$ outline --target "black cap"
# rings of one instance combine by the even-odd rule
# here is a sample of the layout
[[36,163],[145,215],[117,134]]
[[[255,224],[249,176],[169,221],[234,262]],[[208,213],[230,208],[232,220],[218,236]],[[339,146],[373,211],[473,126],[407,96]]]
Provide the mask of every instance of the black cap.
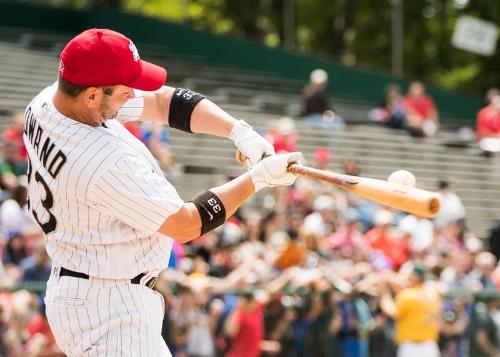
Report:
[[415,264],[412,272],[422,281],[426,280],[425,279],[425,276],[427,271],[426,267],[421,264]]
[[254,288],[250,287],[245,287],[247,288],[236,289],[234,292],[235,295],[246,299],[249,300],[254,298],[255,297],[254,292]]
[[485,289],[479,292],[474,296],[476,301],[481,301],[486,302],[497,299],[500,299],[500,292],[495,289],[494,289],[488,288],[490,289]]
[[439,180],[438,183],[438,188],[441,189],[449,188],[451,185],[449,181],[445,180]]

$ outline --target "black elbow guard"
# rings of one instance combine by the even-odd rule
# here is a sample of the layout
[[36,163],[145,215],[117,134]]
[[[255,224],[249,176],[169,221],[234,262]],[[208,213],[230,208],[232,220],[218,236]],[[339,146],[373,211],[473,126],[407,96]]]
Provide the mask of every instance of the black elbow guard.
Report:
[[226,213],[225,208],[222,202],[219,197],[210,191],[206,191],[192,199],[192,201],[196,207],[200,215],[202,224],[200,236],[222,225],[225,221],[226,217]]
[[201,100],[205,98],[203,95],[188,89],[178,88],[174,91],[169,108],[169,117],[168,119],[170,127],[187,132],[192,133],[190,123],[191,119],[191,115],[195,107]]

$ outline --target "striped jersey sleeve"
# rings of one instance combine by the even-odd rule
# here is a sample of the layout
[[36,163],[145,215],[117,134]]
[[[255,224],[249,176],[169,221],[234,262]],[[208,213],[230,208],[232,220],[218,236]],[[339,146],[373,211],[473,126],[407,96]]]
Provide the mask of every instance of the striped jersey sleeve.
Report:
[[162,176],[140,161],[136,156],[126,155],[100,175],[93,183],[90,189],[90,199],[111,215],[115,216],[119,220],[135,229],[148,233],[155,233],[169,216],[178,212],[184,203],[173,186]]
[[116,119],[122,123],[130,121],[137,121],[141,116],[143,112],[144,106],[144,93],[140,90],[134,89],[135,97],[127,101],[120,109],[117,114]]

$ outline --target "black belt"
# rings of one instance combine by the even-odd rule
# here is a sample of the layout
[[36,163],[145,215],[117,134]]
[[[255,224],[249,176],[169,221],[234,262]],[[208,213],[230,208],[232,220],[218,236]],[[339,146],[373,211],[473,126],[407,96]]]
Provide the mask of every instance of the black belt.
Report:
[[[78,278],[89,280],[87,279],[91,278],[87,274],[73,271],[65,268],[61,266],[59,273],[59,277],[66,276]],[[141,285],[141,279],[147,274],[143,273],[141,273],[129,281],[133,284]],[[147,281],[144,285],[152,289],[153,289],[155,285],[158,278],[159,277],[153,277]]]

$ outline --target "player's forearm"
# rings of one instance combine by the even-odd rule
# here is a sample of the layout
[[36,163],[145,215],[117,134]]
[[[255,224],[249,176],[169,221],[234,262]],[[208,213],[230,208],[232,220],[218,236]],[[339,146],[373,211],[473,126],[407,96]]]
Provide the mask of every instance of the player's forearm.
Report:
[[249,173],[248,172],[220,186],[213,188],[210,190],[220,198],[224,205],[226,212],[226,218],[227,218],[233,215],[237,208],[239,208],[255,191],[253,183]]
[[207,99],[203,99],[194,109],[191,118],[191,130],[195,133],[202,133],[227,138],[229,135],[233,127],[237,122],[237,120],[211,101]]
[[250,195],[263,188],[284,185],[291,185],[295,182],[296,176],[287,170],[290,164],[299,162],[303,157],[301,153],[294,153],[273,155],[265,158],[250,170],[237,178],[194,197],[191,202],[184,203],[178,212],[168,217],[157,231],[161,233],[167,235],[180,242],[186,242],[193,239],[222,225]]
[[[169,236],[182,243],[190,241],[200,236],[202,229],[202,220],[199,212],[194,203],[190,202],[184,204],[180,211],[168,218],[160,228],[159,232]],[[224,206],[226,219],[235,213],[237,208],[243,204],[254,192],[254,186],[249,173],[245,173],[237,178],[222,185],[211,189],[210,191],[217,195]]]

